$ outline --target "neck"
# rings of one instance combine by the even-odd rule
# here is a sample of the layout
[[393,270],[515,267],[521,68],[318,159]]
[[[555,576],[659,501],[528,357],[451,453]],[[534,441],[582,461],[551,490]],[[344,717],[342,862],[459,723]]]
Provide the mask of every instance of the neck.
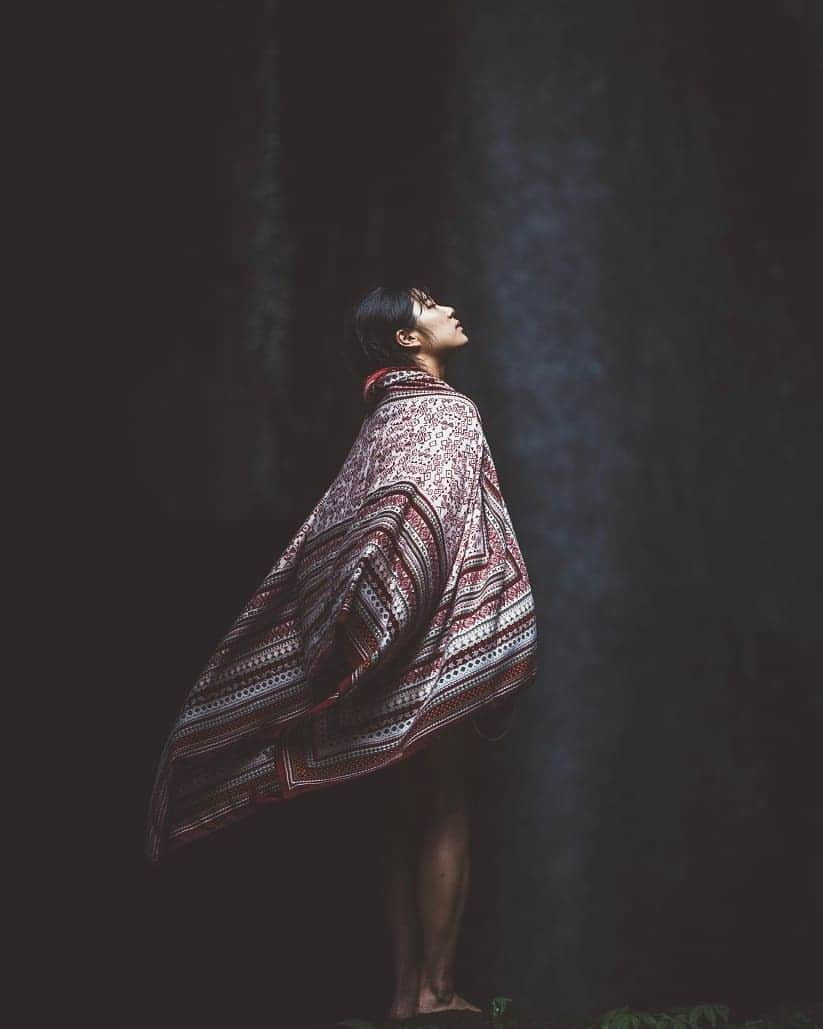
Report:
[[415,356],[415,360],[418,366],[423,370],[428,372],[438,379],[445,380],[445,361],[429,353],[420,353]]

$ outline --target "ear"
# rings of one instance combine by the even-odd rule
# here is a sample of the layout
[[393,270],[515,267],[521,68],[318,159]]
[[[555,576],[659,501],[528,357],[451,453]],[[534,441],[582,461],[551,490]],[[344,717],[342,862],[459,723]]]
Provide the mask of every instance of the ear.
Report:
[[396,331],[395,338],[399,345],[404,346],[412,346],[418,343],[419,341],[416,335],[412,330],[401,329]]

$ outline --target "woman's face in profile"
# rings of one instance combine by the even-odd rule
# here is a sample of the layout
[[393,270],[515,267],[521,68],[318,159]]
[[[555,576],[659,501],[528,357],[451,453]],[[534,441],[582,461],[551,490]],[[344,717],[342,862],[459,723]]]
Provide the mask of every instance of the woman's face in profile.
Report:
[[439,303],[433,298],[424,294],[418,294],[413,300],[417,325],[425,339],[425,349],[437,351],[461,346],[468,341],[468,336],[457,318],[453,307]]

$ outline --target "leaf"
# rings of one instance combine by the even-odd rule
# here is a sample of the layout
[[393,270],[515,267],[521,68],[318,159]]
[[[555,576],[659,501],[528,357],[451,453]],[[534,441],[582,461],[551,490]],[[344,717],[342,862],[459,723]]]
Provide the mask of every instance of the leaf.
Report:
[[512,998],[501,996],[496,996],[492,998],[490,1006],[492,1018],[497,1018],[508,1009],[512,1002]]

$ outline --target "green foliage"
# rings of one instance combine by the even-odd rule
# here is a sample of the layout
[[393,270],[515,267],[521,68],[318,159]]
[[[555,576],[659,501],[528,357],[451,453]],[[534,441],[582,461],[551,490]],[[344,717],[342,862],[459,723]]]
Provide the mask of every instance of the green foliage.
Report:
[[713,1029],[717,1029],[719,1023],[728,1023],[729,1009],[726,1005],[702,1003],[691,1007],[676,1006],[667,1011],[652,1012],[632,1009],[627,1006],[611,1009],[603,1014],[592,1024],[592,1029],[642,1029],[646,1026],[656,1029],[695,1029],[708,1025]]
[[784,1004],[769,1016],[748,1020],[740,1026],[729,1024],[729,1007],[721,1004],[702,1003],[692,1006],[675,1006],[667,1011],[652,1012],[633,1009],[627,1006],[611,1009],[589,1023],[587,1029],[668,1029],[741,1029],[822,1029],[811,1015],[794,1005]]

